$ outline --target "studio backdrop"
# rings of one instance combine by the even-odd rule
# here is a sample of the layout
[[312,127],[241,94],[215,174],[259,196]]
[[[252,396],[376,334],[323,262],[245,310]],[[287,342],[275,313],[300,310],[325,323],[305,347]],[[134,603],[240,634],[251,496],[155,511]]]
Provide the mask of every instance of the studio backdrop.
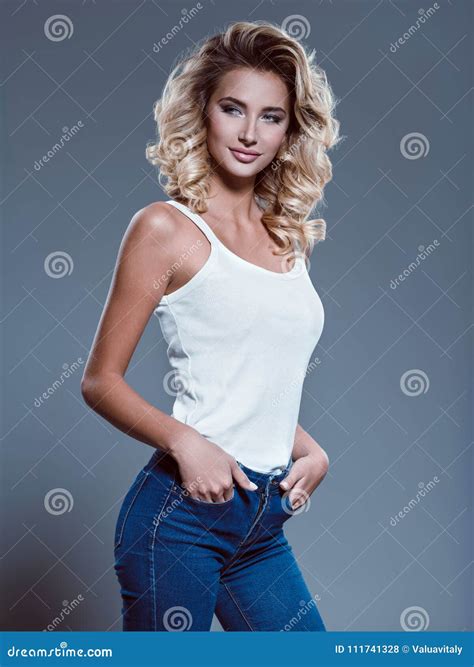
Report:
[[[217,1],[182,2],[140,0],[30,3],[2,1],[2,131],[2,295],[1,562],[3,630],[121,630],[119,591],[113,568],[113,531],[124,493],[153,450],[121,432],[85,405],[79,384],[109,287],[121,239],[134,213],[152,202],[166,200],[157,172],[145,158],[145,147],[156,139],[153,107],[177,58],[205,38],[238,20],[274,22],[315,52],[338,100],[336,112],[343,139],[331,154],[334,176],[314,214],[327,220],[326,241],[316,244],[308,265],[311,279],[325,307],[325,327],[306,372],[299,422],[328,453],[331,467],[323,482],[284,530],[329,631],[471,630],[472,561],[472,294],[471,197],[472,158],[471,2],[347,1]],[[126,381],[151,403],[170,414],[176,393],[159,324],[152,316],[127,371]]]

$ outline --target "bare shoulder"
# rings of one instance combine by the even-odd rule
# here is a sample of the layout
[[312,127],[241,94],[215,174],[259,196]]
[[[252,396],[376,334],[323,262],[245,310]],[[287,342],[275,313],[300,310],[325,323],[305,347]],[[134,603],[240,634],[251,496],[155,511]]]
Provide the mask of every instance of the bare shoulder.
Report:
[[146,239],[148,243],[154,243],[167,248],[175,244],[180,232],[180,221],[179,214],[175,208],[165,202],[160,202],[151,203],[136,211],[129,224],[126,232],[126,236],[132,242],[141,242]]
[[[129,224],[123,240],[121,256],[130,259],[131,270],[141,272],[145,285],[155,279],[158,272],[160,276],[160,285],[164,286],[166,295],[185,284],[204,264],[210,252],[205,234],[190,221],[186,223],[187,216],[170,204],[163,202],[153,202],[136,211]],[[195,238],[200,238],[203,242],[197,246]],[[165,280],[161,281],[161,276],[166,276]]]

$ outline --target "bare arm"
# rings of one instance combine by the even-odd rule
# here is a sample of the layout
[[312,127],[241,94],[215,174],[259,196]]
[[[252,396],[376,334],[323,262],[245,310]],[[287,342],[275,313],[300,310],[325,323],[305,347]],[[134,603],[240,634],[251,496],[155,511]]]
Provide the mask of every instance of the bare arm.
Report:
[[292,459],[295,461],[303,456],[309,455],[321,458],[321,461],[329,462],[327,455],[324,449],[303,429],[299,423],[298,424],[295,433],[294,443],[292,453]]
[[232,478],[248,488],[253,486],[233,458],[216,445],[207,440],[191,427],[182,423],[149,403],[126,382],[124,377],[132,356],[149,319],[168,287],[175,257],[179,252],[179,242],[175,221],[168,211],[165,204],[157,203],[140,210],[133,217],[122,240],[111,285],[81,382],[81,392],[87,404],[116,427],[139,441],[164,450],[177,460],[185,487],[196,485],[196,480],[203,480],[193,497],[210,501],[226,499],[232,490]]
[[168,450],[186,435],[186,426],[148,403],[125,382],[124,377],[130,361],[149,318],[166,290],[169,280],[161,283],[156,290],[154,285],[170,264],[168,235],[172,229],[163,212],[157,215],[149,208],[138,211],[132,219],[122,240],[112,281],[81,382],[81,392],[87,404],[116,427],[142,442]]
[[323,480],[327,473],[329,465],[329,459],[324,449],[298,424],[295,432],[295,436],[292,454],[292,458],[294,462],[288,474],[280,484],[283,489],[289,493],[289,498],[293,508],[294,509],[304,504],[313,492]]

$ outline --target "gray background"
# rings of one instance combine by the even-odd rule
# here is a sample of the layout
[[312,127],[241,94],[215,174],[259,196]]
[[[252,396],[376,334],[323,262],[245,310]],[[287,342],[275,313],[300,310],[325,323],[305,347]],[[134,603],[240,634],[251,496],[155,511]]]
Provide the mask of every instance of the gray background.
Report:
[[[292,13],[305,18],[306,44],[314,47],[340,102],[337,112],[345,139],[332,154],[335,178],[326,188],[326,205],[315,211],[327,220],[328,238],[311,255],[311,276],[326,308],[325,330],[314,353],[319,365],[306,378],[300,422],[329,453],[331,471],[311,499],[309,510],[291,519],[285,530],[329,630],[400,630],[411,607],[420,607],[420,630],[464,630],[472,628],[472,437],[470,419],[472,364],[471,219],[469,177],[472,173],[470,36],[472,3],[439,1],[439,9],[393,54],[389,47],[418,19],[420,4],[411,2],[210,2],[156,54],[152,46],[180,21],[182,2],[130,1],[99,3],[87,2],[2,2],[2,142],[3,286],[2,345],[2,629],[39,631],[51,623],[65,605],[82,595],[83,601],[57,627],[62,630],[120,630],[120,597],[113,569],[113,529],[123,495],[153,449],[126,436],[88,409],[79,394],[82,369],[104,304],[121,238],[134,212],[154,200],[164,199],[152,167],[144,159],[145,144],[154,138],[152,107],[177,56],[186,48],[234,20],[268,19],[280,24]],[[152,317],[126,374],[130,384],[155,406],[170,411],[173,398],[163,391],[163,378],[169,367],[158,321]],[[71,37],[55,42],[45,36],[44,23],[53,14],[66,14],[74,25]],[[69,254],[70,274],[54,279],[44,267],[47,256],[58,251]],[[47,492],[64,488],[74,503],[56,516],[44,508]],[[84,126],[49,162],[36,170],[34,164],[79,120]],[[439,245],[395,290],[389,285],[435,238]],[[422,133],[425,153],[412,160],[404,156],[400,141],[413,132]],[[393,527],[389,520],[437,476],[435,487]],[[422,393],[400,387],[405,372],[424,373]],[[52,387],[66,367],[74,372],[37,407],[34,399]]]

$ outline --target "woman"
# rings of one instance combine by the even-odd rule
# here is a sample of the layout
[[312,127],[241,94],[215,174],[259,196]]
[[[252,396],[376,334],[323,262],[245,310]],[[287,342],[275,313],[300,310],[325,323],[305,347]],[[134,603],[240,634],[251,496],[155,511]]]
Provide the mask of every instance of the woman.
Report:
[[[86,403],[118,428],[155,449],[150,461],[138,474],[123,500],[115,530],[115,569],[121,586],[123,630],[209,630],[215,612],[224,630],[326,630],[282,529],[285,521],[301,508],[327,473],[328,457],[318,443],[297,424],[303,382],[308,361],[323,329],[324,311],[307,271],[306,256],[325,234],[325,221],[306,219],[331,177],[331,165],[325,151],[338,141],[338,122],[333,118],[334,98],[324,75],[299,43],[271,24],[238,22],[207,41],[174,69],[154,110],[160,140],[147,147],[147,157],[168,178],[164,189],[172,199],[148,205],[134,215],[122,242],[112,284],[84,375],[82,389]],[[164,388],[177,394],[171,416],[147,402],[123,380],[127,366],[152,312],[157,314],[166,343],[172,378]]]

